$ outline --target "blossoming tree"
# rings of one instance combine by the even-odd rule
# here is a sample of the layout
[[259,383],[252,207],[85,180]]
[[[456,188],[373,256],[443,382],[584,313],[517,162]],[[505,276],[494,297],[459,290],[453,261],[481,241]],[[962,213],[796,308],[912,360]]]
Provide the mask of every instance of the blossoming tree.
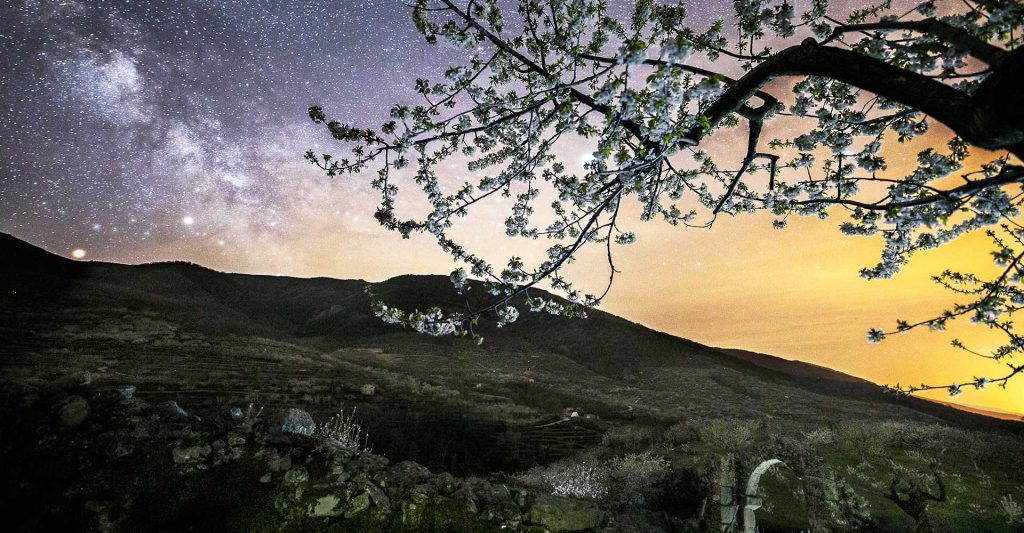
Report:
[[[900,10],[889,1],[842,13],[817,0],[799,15],[789,1],[734,0],[735,17],[698,30],[688,26],[685,6],[638,0],[631,17],[611,16],[604,0],[520,1],[512,18],[493,0],[416,0],[410,8],[414,24],[427,41],[467,49],[467,62],[449,68],[441,81],[415,80],[422,105],[392,107],[389,121],[375,130],[329,119],[321,106],[310,107],[309,117],[347,145],[344,158],[307,152],[306,158],[332,176],[370,171],[382,199],[375,215],[380,224],[405,236],[425,232],[464,266],[450,275],[457,291],[468,291],[467,275],[480,279],[491,297],[486,304],[454,312],[437,308],[409,311],[376,304],[378,317],[432,335],[475,335],[473,325],[483,313],[496,313],[498,327],[515,321],[521,310],[578,316],[599,303],[614,280],[613,246],[631,244],[636,236],[619,228],[620,206],[630,197],[638,203],[641,220],[660,218],[673,225],[710,227],[719,216],[767,211],[781,230],[790,216],[842,217],[841,231],[848,235],[880,235],[884,241],[880,262],[860,271],[866,279],[893,277],[916,251],[938,247],[968,232],[988,230],[1002,274],[993,279],[948,270],[935,278],[964,299],[937,316],[916,322],[898,321],[894,332],[922,327],[938,330],[960,316],[1005,333],[1007,342],[985,357],[1010,362],[1007,375],[994,379],[974,378],[967,385],[1003,384],[1024,369],[1012,361],[1024,348],[1024,337],[1013,329],[1011,317],[1024,303],[1024,226],[1017,222],[1024,179],[1024,49],[1021,45],[1024,4],[1013,0],[928,1]],[[532,266],[517,256],[497,267],[453,239],[453,226],[494,194],[514,199],[505,221],[506,235],[551,240],[546,259]],[[561,275],[566,264],[587,244],[607,249],[609,283],[600,294],[583,294]],[[927,134],[943,140],[917,154],[914,170],[899,178],[887,173],[886,147]],[[430,212],[423,218],[401,219],[396,206],[398,174],[409,173],[430,202]],[[568,171],[557,149],[566,143],[585,143],[594,153],[581,172]],[[710,155],[726,129],[740,132],[747,141],[733,158]],[[484,176],[452,186],[440,163],[464,164],[467,173]],[[557,301],[530,290],[543,281],[566,298]],[[772,124],[782,119],[799,122],[798,136]],[[872,328],[867,339],[881,342],[888,332]],[[965,165],[972,150],[985,163]],[[554,201],[535,210],[545,191]],[[941,385],[955,395],[963,385]],[[923,386],[896,389],[907,393],[932,387]]]

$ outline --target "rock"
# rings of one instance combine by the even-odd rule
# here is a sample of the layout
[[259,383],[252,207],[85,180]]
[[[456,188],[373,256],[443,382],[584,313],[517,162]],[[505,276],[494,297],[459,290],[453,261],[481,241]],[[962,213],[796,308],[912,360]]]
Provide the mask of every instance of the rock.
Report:
[[296,467],[287,471],[284,475],[284,482],[288,484],[299,484],[307,482],[309,479],[309,475],[306,469],[302,467]]
[[373,503],[382,513],[386,513],[390,511],[391,503],[389,498],[384,490],[372,483],[366,483],[363,488],[369,496]]
[[430,498],[426,494],[414,493],[409,499],[401,502],[400,507],[400,518],[403,526],[410,527],[415,527],[419,525],[423,518],[424,512],[430,503]]
[[211,446],[207,444],[199,445],[185,447],[175,447],[172,451],[173,460],[175,464],[182,464],[199,460],[209,455],[212,450]]
[[284,471],[290,469],[292,462],[290,456],[286,455],[279,455],[275,453],[274,455],[267,459],[267,463],[268,469],[272,472]]
[[478,513],[478,507],[470,492],[464,488],[460,488],[451,494],[450,499],[454,504],[456,508],[460,508],[469,514],[474,515]]
[[524,489],[512,489],[512,495],[513,499],[520,509],[526,510],[529,506],[532,501],[530,492]]
[[528,514],[528,520],[532,523],[542,525],[551,531],[581,531],[596,528],[604,521],[604,513],[592,503],[579,500],[564,498],[548,495],[540,495],[532,506]]
[[132,385],[127,385],[121,387],[117,389],[121,396],[126,399],[131,399],[136,391],[137,390],[136,386]]
[[499,484],[493,484],[485,479],[474,477],[469,477],[462,484],[462,490],[467,490],[473,499],[479,505],[486,507],[503,507],[511,505],[515,505],[507,487]]
[[389,461],[386,457],[379,455],[368,453],[362,453],[348,458],[346,465],[347,469],[353,473],[364,472],[369,473],[382,471],[387,468]]
[[388,490],[392,497],[396,498],[400,497],[416,486],[430,479],[432,473],[425,467],[412,461],[404,461],[396,464],[388,469],[386,479]]
[[294,408],[290,408],[287,413],[280,429],[285,433],[289,433],[307,436],[312,436],[317,426],[309,413],[301,409]]
[[70,396],[65,402],[59,411],[62,422],[69,427],[75,427],[82,423],[87,418],[90,413],[90,408],[85,399],[79,396]]
[[349,503],[349,508],[344,513],[345,518],[351,518],[367,510],[371,505],[369,493],[363,492],[354,497]]
[[447,472],[443,472],[436,478],[435,482],[438,492],[444,495],[449,495],[456,491],[459,487],[460,481],[453,475]]
[[435,486],[429,483],[422,483],[413,487],[411,491],[412,494],[422,494],[430,496],[435,496],[438,494]]
[[343,510],[341,504],[341,499],[337,496],[332,494],[328,494],[317,499],[310,510],[310,515],[316,517],[334,517],[343,515]]

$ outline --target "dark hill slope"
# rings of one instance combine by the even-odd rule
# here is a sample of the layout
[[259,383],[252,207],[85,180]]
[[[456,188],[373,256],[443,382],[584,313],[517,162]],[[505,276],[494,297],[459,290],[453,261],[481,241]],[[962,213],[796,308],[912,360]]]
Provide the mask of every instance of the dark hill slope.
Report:
[[[371,315],[366,281],[228,274],[181,262],[131,266],[98,262],[75,262],[0,233],[0,367],[7,379],[35,383],[86,370],[103,384],[136,383],[142,395],[177,399],[213,409],[247,401],[310,405],[325,411],[344,403],[369,403],[381,409],[433,409],[502,424],[522,424],[546,419],[566,406],[582,407],[607,419],[644,419],[666,424],[687,417],[748,417],[792,421],[823,422],[838,418],[944,420],[988,426],[998,422],[920,400],[892,398],[865,381],[801,362],[779,362],[745,352],[715,349],[659,332],[597,310],[585,321],[527,314],[513,327],[499,330],[483,323],[483,346],[459,339],[425,337],[383,324]],[[371,286],[375,295],[387,303],[407,308],[456,303],[449,281],[441,276],[400,276]],[[361,383],[376,383],[380,392],[371,399],[357,395]]]

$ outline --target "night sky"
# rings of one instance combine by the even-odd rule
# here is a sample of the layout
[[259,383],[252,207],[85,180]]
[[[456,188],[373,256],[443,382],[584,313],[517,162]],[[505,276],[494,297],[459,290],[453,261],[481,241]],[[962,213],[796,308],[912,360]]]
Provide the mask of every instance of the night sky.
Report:
[[[410,10],[397,0],[320,2],[278,1],[254,2],[210,1],[134,2],[14,1],[1,7],[0,82],[5,111],[0,117],[0,228],[53,250],[81,248],[90,256],[132,261],[150,260],[154,248],[177,245],[184,251],[214,244],[244,253],[254,239],[273,239],[290,234],[295,211],[316,212],[342,231],[358,231],[366,222],[368,194],[364,183],[348,183],[343,196],[300,158],[305,149],[334,149],[323,130],[308,123],[304,110],[315,102],[346,121],[370,126],[380,124],[391,104],[417,101],[411,85],[416,77],[434,77],[463,56],[458,50],[427,45],[410,23]],[[711,19],[707,6],[693,13],[698,20]],[[624,13],[629,2],[615,7]]]
[[82,247],[91,255],[130,261],[148,259],[146,250],[173,244],[184,250],[212,242],[243,253],[253,238],[272,239],[289,230],[290,212],[312,209],[342,225],[352,223],[349,208],[364,205],[366,189],[358,186],[340,202],[316,202],[332,192],[300,158],[306,148],[324,148],[325,134],[305,120],[305,108],[317,102],[356,123],[377,124],[392,102],[411,99],[410,78],[415,71],[430,74],[453,60],[452,51],[430,47],[417,37],[400,2],[143,2],[5,1],[0,32],[0,79],[5,111],[0,117],[0,228],[54,250]]
[[[465,52],[426,44],[413,28],[409,9],[399,1],[129,1],[107,2],[6,0],[0,8],[0,229],[63,256],[132,263],[182,259],[229,271],[378,280],[402,273],[448,273],[455,265],[427,238],[405,241],[379,228],[372,217],[377,198],[364,176],[328,179],[301,158],[306,149],[335,153],[341,147],[305,117],[308,105],[323,105],[330,116],[355,124],[378,126],[393,103],[418,103],[412,84],[417,77],[436,79],[448,65],[459,63]],[[949,337],[922,335],[869,348],[863,340],[866,329],[941,310],[951,297],[928,282],[928,276],[965,258],[987,258],[975,239],[918,258],[896,281],[868,283],[858,279],[857,270],[878,260],[879,242],[841,238],[833,223],[795,221],[785,233],[772,230],[768,216],[721,220],[712,231],[672,229],[660,224],[637,229],[641,242],[620,255],[621,280],[606,303],[606,309],[657,328],[710,344],[743,347],[811,361],[884,382],[958,379],[978,369],[978,363],[948,348]],[[699,27],[731,13],[731,0],[689,3],[690,23]],[[963,401],[1024,411],[1020,389],[962,396]],[[478,225],[466,242],[502,252],[503,212],[492,216],[493,228]],[[611,1],[613,13],[626,14],[633,2]],[[587,153],[570,145],[561,153],[570,160]],[[894,157],[894,175],[906,171]]]

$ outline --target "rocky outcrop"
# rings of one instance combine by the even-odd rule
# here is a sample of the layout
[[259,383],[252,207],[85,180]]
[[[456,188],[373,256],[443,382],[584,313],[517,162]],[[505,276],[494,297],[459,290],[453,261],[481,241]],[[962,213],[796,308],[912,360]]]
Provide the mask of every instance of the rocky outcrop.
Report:
[[[24,481],[8,503],[28,509],[37,502],[51,501],[24,520],[35,524],[26,530],[52,530],[58,523],[65,530],[134,531],[168,527],[165,521],[175,521],[174,529],[210,528],[211,516],[231,515],[213,529],[220,531],[409,531],[587,531],[603,526],[606,514],[593,502],[556,497],[519,487],[505,478],[457,477],[447,472],[435,473],[414,461],[391,463],[381,455],[327,450],[316,445],[311,415],[297,409],[270,409],[264,416],[258,408],[206,410],[164,399],[151,405],[137,394],[124,394],[123,387],[92,390],[77,380],[74,392],[38,391],[21,395],[8,413],[8,433],[34,444],[12,442],[10,447],[29,455],[3,457],[2,465]],[[45,463],[66,477],[37,476],[31,465]],[[53,434],[40,442],[29,429]]]

